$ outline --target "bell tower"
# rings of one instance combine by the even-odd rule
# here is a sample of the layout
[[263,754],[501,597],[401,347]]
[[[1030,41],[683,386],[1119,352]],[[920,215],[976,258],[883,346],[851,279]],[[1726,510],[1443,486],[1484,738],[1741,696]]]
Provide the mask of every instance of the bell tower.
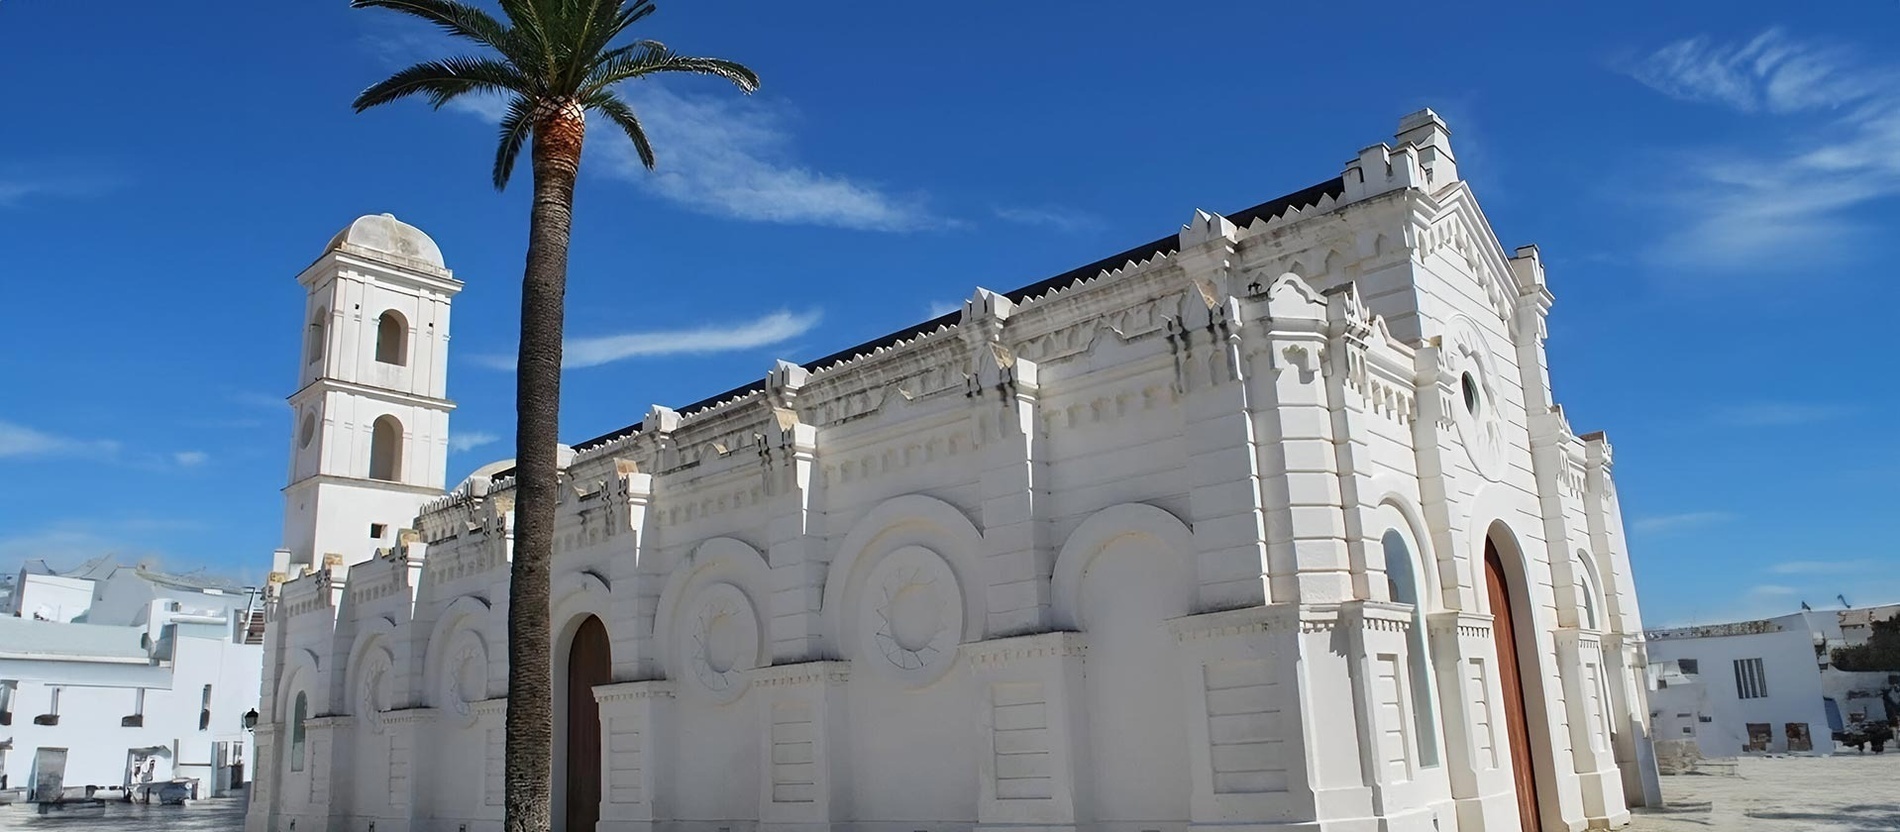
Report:
[[396,543],[396,531],[409,523],[424,503],[444,494],[449,414],[455,405],[445,397],[451,299],[464,287],[446,267],[437,244],[421,231],[386,214],[360,217],[332,239],[320,257],[296,278],[306,291],[298,388],[289,400],[293,410],[289,482],[286,488],[283,540],[272,569],[288,578],[335,562],[349,567]]

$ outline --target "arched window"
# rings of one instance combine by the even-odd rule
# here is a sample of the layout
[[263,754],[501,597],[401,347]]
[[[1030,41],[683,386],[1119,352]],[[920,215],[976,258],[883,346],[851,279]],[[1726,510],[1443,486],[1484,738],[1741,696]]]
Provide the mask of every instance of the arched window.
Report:
[[369,475],[372,480],[400,481],[402,474],[402,425],[394,416],[384,415],[374,421],[372,428]]
[[375,360],[381,363],[403,366],[407,364],[407,324],[404,318],[393,309],[385,312],[378,318]]
[[1408,639],[1409,676],[1414,700],[1411,704],[1421,765],[1428,767],[1438,765],[1435,724],[1436,716],[1426,639],[1425,606],[1420,591],[1412,553],[1404,535],[1395,529],[1389,529],[1382,538],[1389,588],[1393,602],[1413,605],[1414,611]]
[[306,350],[308,364],[315,364],[321,360],[325,349],[327,330],[326,324],[327,310],[319,308],[308,327]]
[[1598,593],[1594,565],[1586,552],[1579,550],[1577,554],[1577,587],[1579,595],[1579,627],[1590,630],[1599,629],[1598,603],[1600,597]]
[[304,770],[305,723],[307,716],[307,701],[305,693],[299,692],[296,697],[292,715],[290,757],[290,770],[299,771]]

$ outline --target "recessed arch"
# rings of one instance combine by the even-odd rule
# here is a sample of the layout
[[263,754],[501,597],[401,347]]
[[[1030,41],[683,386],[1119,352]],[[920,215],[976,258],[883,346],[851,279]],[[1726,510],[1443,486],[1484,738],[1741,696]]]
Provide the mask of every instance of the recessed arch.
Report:
[[1602,630],[1604,605],[1600,579],[1594,560],[1586,550],[1580,549],[1576,553],[1576,558],[1578,605],[1578,627],[1589,630]]
[[[1052,585],[1053,615],[1057,628],[1083,630],[1080,613],[1080,595],[1083,576],[1094,559],[1119,539],[1128,536],[1148,536],[1158,541],[1165,550],[1183,558],[1192,558],[1192,532],[1185,523],[1167,511],[1152,505],[1140,503],[1126,503],[1108,507],[1089,516],[1068,537],[1056,558]],[[1190,570],[1188,580],[1192,582],[1192,559],[1183,564]]]
[[[741,592],[754,611],[770,609],[760,601],[769,602],[771,583],[770,567],[763,555],[749,544],[731,537],[714,537],[703,541],[669,573],[660,595],[654,623],[654,640],[666,678],[683,679],[686,673],[686,664],[677,647],[678,639],[683,637],[676,629],[682,604],[699,591],[696,585],[717,581],[729,582]],[[769,639],[762,638],[761,645],[769,645]]]
[[1407,665],[1414,733],[1420,766],[1431,767],[1439,764],[1438,708],[1430,642],[1427,638],[1427,614],[1440,607],[1442,600],[1436,591],[1433,571],[1425,557],[1419,529],[1395,500],[1380,505],[1375,515],[1389,593],[1393,602],[1413,607],[1411,624],[1407,633]]
[[394,415],[382,415],[372,422],[369,474],[370,479],[390,481],[400,481],[402,477],[403,425]]
[[319,363],[324,356],[327,343],[328,325],[328,312],[327,308],[319,306],[307,327],[306,340],[306,364],[314,364]]
[[401,366],[408,365],[409,343],[409,324],[398,310],[390,309],[380,315],[377,322],[375,360],[380,363]]
[[1522,825],[1528,829],[1541,828],[1543,814],[1557,810],[1554,764],[1556,754],[1545,686],[1544,652],[1539,639],[1545,628],[1531,594],[1531,561],[1517,534],[1500,518],[1480,526],[1485,592],[1480,595],[1493,617],[1493,637],[1497,652],[1498,678],[1509,744],[1514,787]]
[[933,497],[914,494],[891,498],[873,508],[847,534],[827,572],[822,608],[826,632],[835,655],[845,655],[851,645],[856,644],[853,609],[846,601],[857,598],[857,592],[877,559],[907,545],[918,545],[930,550],[947,562],[960,586],[972,588],[961,593],[964,605],[962,642],[981,640],[987,624],[986,594],[976,588],[984,586],[980,560],[983,549],[982,534],[958,508]]

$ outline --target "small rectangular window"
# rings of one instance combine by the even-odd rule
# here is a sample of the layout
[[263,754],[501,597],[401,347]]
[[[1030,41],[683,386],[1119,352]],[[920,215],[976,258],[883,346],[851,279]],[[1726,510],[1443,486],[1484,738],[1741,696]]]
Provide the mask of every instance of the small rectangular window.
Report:
[[1699,663],[1697,659],[1679,659],[1677,662],[1680,670],[1683,674],[1690,675],[1699,675]]
[[201,713],[199,723],[199,731],[208,730],[211,718],[212,685],[208,684],[203,686],[201,701]]
[[386,524],[380,523],[370,523],[369,536],[373,539],[381,539],[385,536],[386,530]]
[[1768,695],[1762,659],[1757,658],[1733,660],[1737,693],[1738,699],[1751,699],[1764,698]]

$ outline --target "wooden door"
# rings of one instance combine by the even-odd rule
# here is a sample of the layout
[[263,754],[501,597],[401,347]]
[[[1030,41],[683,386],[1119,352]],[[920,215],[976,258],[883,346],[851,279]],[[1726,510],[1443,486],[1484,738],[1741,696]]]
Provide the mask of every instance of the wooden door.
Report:
[[566,818],[565,831],[570,832],[594,832],[598,821],[601,796],[601,730],[598,704],[594,697],[593,687],[611,680],[611,650],[605,627],[598,618],[590,616],[583,622],[572,643],[567,671]]
[[1487,539],[1485,550],[1485,569],[1490,606],[1494,617],[1493,628],[1508,736],[1511,752],[1511,761],[1521,825],[1524,832],[1540,832],[1540,824],[1528,718],[1520,670],[1510,591],[1501,559],[1493,543]]

